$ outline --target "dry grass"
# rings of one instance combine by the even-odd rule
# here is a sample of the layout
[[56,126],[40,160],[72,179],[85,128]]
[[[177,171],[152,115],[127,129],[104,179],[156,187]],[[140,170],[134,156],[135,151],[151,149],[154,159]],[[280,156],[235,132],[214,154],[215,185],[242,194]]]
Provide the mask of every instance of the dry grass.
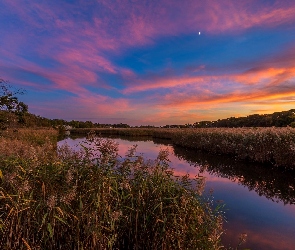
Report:
[[[189,249],[221,249],[220,237],[222,230],[222,219],[199,194],[201,190],[192,187],[192,180],[187,176],[176,180],[169,166],[167,158],[167,152],[161,151],[157,159],[146,161],[142,157],[137,155],[135,148],[131,148],[128,154],[123,157],[118,156],[118,146],[114,141],[90,136],[85,143],[82,151],[76,152],[65,146],[56,151],[54,144],[56,136],[55,132],[46,130],[34,131],[26,131],[13,132],[1,137],[0,178],[0,249],[7,249]],[[200,181],[196,179],[194,183]]]
[[[294,169],[295,165],[295,129],[290,127],[278,128],[270,127],[272,128],[212,128],[182,129],[162,129],[158,128],[154,129],[135,129],[131,128],[125,129],[97,129],[94,131],[98,134],[110,134],[132,136],[152,136],[156,138],[161,138],[170,139],[173,144],[198,150],[203,150],[215,154],[221,154],[232,155],[237,159],[263,163],[270,163],[276,166],[281,166]],[[71,132],[84,134],[90,130],[85,129],[76,129]]]
[[283,166],[292,169],[295,167],[294,157],[295,157],[295,128],[238,128],[226,129],[217,128],[215,129],[206,129],[184,130],[175,134],[172,138],[175,144],[185,147],[204,150],[214,154],[223,154],[232,155],[239,159],[263,163],[271,163],[276,166]]

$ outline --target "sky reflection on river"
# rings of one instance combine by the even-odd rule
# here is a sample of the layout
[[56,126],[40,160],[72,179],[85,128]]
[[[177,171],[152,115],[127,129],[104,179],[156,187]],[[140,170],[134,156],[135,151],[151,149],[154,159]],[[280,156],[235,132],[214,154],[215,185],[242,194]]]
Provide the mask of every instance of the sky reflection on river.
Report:
[[[263,170],[263,167],[247,163],[235,162],[231,159],[199,153],[170,145],[169,141],[157,140],[154,141],[150,140],[140,141],[139,138],[114,138],[115,141],[119,143],[119,155],[124,156],[127,152],[129,148],[136,144],[138,154],[142,154],[147,159],[155,159],[161,149],[167,149],[170,153],[169,157],[170,165],[174,170],[175,175],[184,175],[188,173],[193,177],[201,173],[206,179],[205,194],[209,194],[212,189],[214,202],[223,201],[225,205],[225,214],[227,222],[223,225],[227,232],[223,236],[223,243],[227,246],[236,247],[239,241],[238,238],[241,233],[247,233],[247,242],[242,245],[242,249],[246,248],[255,249],[295,249],[295,207],[294,202],[295,198],[294,187],[295,184],[293,172],[284,174],[275,170]],[[84,139],[69,139],[59,142],[59,146],[65,143],[72,147],[82,142]],[[216,158],[218,163],[215,163],[213,158]],[[267,176],[272,173],[274,176]]]

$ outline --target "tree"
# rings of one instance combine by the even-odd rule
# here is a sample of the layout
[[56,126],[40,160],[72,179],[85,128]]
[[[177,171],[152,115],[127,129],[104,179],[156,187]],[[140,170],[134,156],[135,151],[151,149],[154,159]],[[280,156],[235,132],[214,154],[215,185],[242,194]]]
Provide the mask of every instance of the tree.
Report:
[[19,123],[24,123],[24,116],[28,111],[28,106],[24,103],[19,101],[16,95],[24,94],[24,91],[20,89],[15,90],[9,85],[7,81],[0,79],[0,109],[1,113],[0,118],[0,127],[2,128],[6,128],[9,124],[11,121],[11,114],[15,114],[17,118]]

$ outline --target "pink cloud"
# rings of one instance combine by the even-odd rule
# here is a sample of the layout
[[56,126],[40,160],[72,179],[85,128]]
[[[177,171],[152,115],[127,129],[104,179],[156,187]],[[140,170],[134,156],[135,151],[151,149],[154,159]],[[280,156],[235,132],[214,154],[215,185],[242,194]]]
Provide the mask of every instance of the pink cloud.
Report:
[[[271,27],[283,24],[295,22],[295,8],[292,1],[276,1],[275,4],[263,5],[256,1],[234,1],[227,0],[219,1],[215,0],[207,1],[176,1],[166,0],[154,2],[148,1],[131,2],[126,1],[99,1],[100,7],[92,4],[80,2],[76,5],[61,2],[55,3],[38,3],[22,4],[11,1],[5,1],[5,4],[25,20],[25,22],[42,30],[52,30],[56,33],[67,31],[65,35],[69,36],[69,31],[82,36],[86,36],[95,41],[104,49],[112,49],[120,47],[138,45],[151,43],[156,38],[160,36],[180,34],[204,31],[211,33],[218,33],[226,31],[240,31],[248,28],[258,26]],[[76,13],[78,18],[82,17],[82,12],[92,9],[92,14],[91,19],[87,21],[83,19],[78,23],[73,18],[70,13]],[[109,15],[103,15],[100,11],[103,9]]]
[[256,1],[245,2],[241,1],[213,1],[170,1],[146,2],[140,1],[140,4],[123,1],[112,3],[104,3],[118,19],[123,21],[120,26],[118,39],[127,45],[146,44],[152,43],[155,38],[162,36],[189,33],[196,33],[202,31],[214,34],[224,32],[240,32],[245,29],[253,27],[275,27],[282,24],[292,24],[295,20],[295,7],[291,1],[278,1],[273,5],[265,6],[260,4]]
[[130,104],[129,100],[122,98],[116,98],[116,99],[109,97],[97,94],[86,93],[74,98],[74,102],[78,104],[78,106],[82,108],[86,114],[92,113],[96,115],[112,115],[117,114],[122,112],[126,112],[134,110],[134,109]]
[[123,91],[124,94],[129,94],[131,93],[145,91],[155,89],[164,88],[168,88],[186,85],[191,84],[203,83],[204,82],[206,77],[198,76],[195,77],[191,76],[174,77],[176,76],[169,77],[168,75],[168,77],[164,77],[154,78],[150,80],[138,80],[133,83],[133,85],[129,84]]
[[[283,2],[278,0],[274,5],[261,5],[256,1],[249,1],[245,2],[241,1],[208,1],[208,4],[205,13],[203,14],[208,16],[208,25],[205,29],[209,32],[220,32],[228,30],[238,30],[245,29],[257,26],[268,26],[270,27],[277,26],[283,23],[289,23],[294,22],[294,18],[295,8],[292,2],[288,1]],[[198,22],[198,16],[195,21]],[[203,15],[200,19],[204,19]]]
[[[5,2],[28,23],[42,29],[47,29],[51,30],[56,28],[60,31],[70,31],[89,37],[105,49],[112,49],[125,46],[150,43],[157,37],[165,35],[179,34],[203,31],[212,33],[245,29],[255,26],[275,26],[285,23],[290,23],[295,21],[295,8],[291,1],[278,1],[273,5],[266,6],[260,5],[255,1],[250,2],[234,1],[208,1],[204,2],[198,1],[188,1],[184,2],[176,1],[164,1],[154,2],[146,1],[134,2],[126,1],[100,2],[108,12],[109,17],[103,16],[99,13],[99,8],[85,3],[79,3],[77,6],[65,3],[51,4],[30,3],[30,5],[21,4],[10,1]],[[73,24],[73,17],[68,13],[78,13],[89,8],[93,8],[93,16],[91,22],[82,21],[77,25],[76,20]],[[37,17],[40,22],[35,22]],[[69,36],[69,32],[65,33]]]
[[62,52],[56,55],[56,59],[65,66],[70,67],[73,65],[77,65],[82,70],[86,69],[94,71],[94,70],[98,70],[103,72],[116,73],[117,71],[115,66],[108,60],[100,55],[98,55],[94,53],[90,50],[81,48],[69,48],[71,49],[66,49]]

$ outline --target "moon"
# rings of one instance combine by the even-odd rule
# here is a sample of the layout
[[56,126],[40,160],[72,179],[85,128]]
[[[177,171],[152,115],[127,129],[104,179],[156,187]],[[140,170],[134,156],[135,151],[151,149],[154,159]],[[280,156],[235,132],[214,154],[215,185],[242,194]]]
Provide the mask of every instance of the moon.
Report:
[[197,33],[200,35],[201,33],[202,32]]

